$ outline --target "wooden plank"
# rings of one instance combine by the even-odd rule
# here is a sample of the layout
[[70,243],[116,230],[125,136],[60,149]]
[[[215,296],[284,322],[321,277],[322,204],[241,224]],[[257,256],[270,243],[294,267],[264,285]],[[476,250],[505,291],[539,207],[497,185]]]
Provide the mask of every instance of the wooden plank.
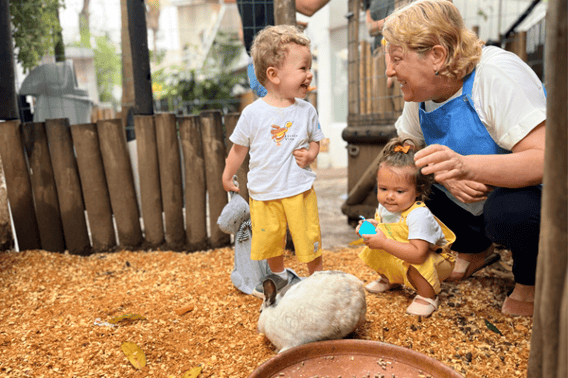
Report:
[[180,251],[184,249],[185,243],[185,233],[183,211],[183,189],[180,146],[177,134],[177,121],[174,113],[163,113],[155,115],[156,134],[162,198],[162,204],[165,216],[166,242],[169,250]]
[[359,60],[359,103],[360,107],[359,114],[367,114],[366,88],[367,74],[368,76],[366,62],[368,52],[369,54],[368,41],[360,41]]
[[380,78],[385,72],[381,72],[379,63],[381,47],[379,47],[372,53],[372,65],[373,75],[371,83],[372,90],[372,97],[371,110],[373,114],[379,113],[380,109],[380,91],[379,87],[380,83]]
[[65,252],[65,243],[61,216],[54,174],[48,146],[45,123],[27,123],[23,125],[23,133],[30,170],[31,183],[33,191],[40,238],[41,242],[41,248],[47,251],[58,252]]
[[568,6],[566,1],[553,0],[549,2],[546,21],[545,72],[546,72],[547,108],[544,172],[538,261],[536,265],[536,276],[533,324],[527,377],[566,377],[568,373],[568,299],[568,237],[568,155],[566,147],[568,143],[568,92],[567,85],[568,77],[566,68],[568,64]]
[[69,123],[68,118],[61,118],[57,119],[49,119],[45,121],[47,139],[53,168],[59,203],[66,246],[70,254],[82,255],[86,255],[90,254],[91,246],[88,232],[83,198],[78,170],[74,152]]
[[225,165],[225,158],[226,154],[225,150],[221,113],[217,110],[201,112],[200,117],[202,128],[202,136],[206,175],[205,174],[208,197],[210,224],[210,246],[213,248],[219,248],[230,244],[230,235],[221,231],[217,224],[217,220],[224,207],[228,202],[228,195],[223,188],[222,181],[222,175]]
[[148,116],[136,115],[134,119],[138,161],[139,178],[140,182],[141,211],[144,225],[145,242],[148,248],[156,248],[163,244],[165,239],[164,234],[164,227],[159,165],[154,116]]
[[13,120],[0,123],[0,150],[6,183],[8,198],[12,216],[14,228],[20,251],[37,249],[41,249],[41,243],[39,230],[34,205],[31,180],[30,178],[21,136],[19,120]]
[[[239,168],[236,173],[238,180],[240,190],[240,194],[247,202],[249,201],[248,184],[248,174],[249,168],[250,156],[247,152],[247,155],[241,166]],[[229,136],[233,133],[241,113],[230,113],[224,116],[226,132],[226,136],[227,156],[233,144],[229,139]]]
[[373,58],[371,48],[371,44],[367,42],[367,52],[365,56],[366,75],[365,82],[366,94],[365,92],[366,108],[368,114],[373,113],[373,100],[374,102],[373,95],[373,79],[375,75],[373,62]]
[[284,24],[291,25],[296,25],[296,9],[294,0],[274,0],[274,16],[275,24],[278,25]]
[[206,198],[205,163],[202,142],[200,116],[187,116],[185,117],[178,117],[180,136],[183,153],[183,162],[185,174],[185,197],[187,246],[188,251],[204,250],[207,246],[207,231]]
[[360,0],[348,0],[348,114],[359,114],[360,111],[359,106],[359,64],[358,60],[359,54],[359,15],[361,7]]
[[379,98],[379,112],[382,116],[386,116],[393,112],[392,87],[388,89],[388,78],[385,73],[386,67],[384,47],[381,46],[376,58],[377,71],[379,72],[378,86]]
[[512,40],[507,41],[505,46],[505,50],[515,53],[518,56],[526,63],[528,58],[527,54],[526,43],[527,31],[522,31],[514,34]]
[[134,180],[125,136],[123,130],[121,119],[114,119],[112,120],[103,120],[97,122],[97,127],[104,168],[111,201],[111,205],[115,219],[118,233],[118,237],[121,248],[128,249],[136,249],[142,242],[142,233],[140,223],[140,218],[135,189],[134,184]]
[[106,180],[96,124],[94,123],[71,125],[71,132],[75,149],[87,215],[91,235],[93,251],[104,252],[111,251],[116,245],[116,236],[114,228],[113,217],[109,193]]

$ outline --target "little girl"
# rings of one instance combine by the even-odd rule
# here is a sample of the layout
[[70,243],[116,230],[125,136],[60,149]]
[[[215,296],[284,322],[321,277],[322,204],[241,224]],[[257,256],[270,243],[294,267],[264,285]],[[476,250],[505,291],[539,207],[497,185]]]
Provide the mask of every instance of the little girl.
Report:
[[[416,290],[417,294],[413,301],[406,311],[409,314],[428,317],[439,307],[438,293],[441,289],[440,282],[445,280],[451,273],[456,262],[450,252],[450,246],[455,240],[455,234],[436,218],[424,204],[433,182],[433,176],[423,176],[414,163],[415,142],[410,139],[393,138],[385,147],[380,158],[377,176],[377,196],[379,204],[374,220],[369,220],[376,228],[376,234],[362,234],[366,246],[359,256],[367,265],[379,273],[380,278],[364,287],[371,293],[380,293],[403,285]],[[361,226],[361,221],[356,232]]]

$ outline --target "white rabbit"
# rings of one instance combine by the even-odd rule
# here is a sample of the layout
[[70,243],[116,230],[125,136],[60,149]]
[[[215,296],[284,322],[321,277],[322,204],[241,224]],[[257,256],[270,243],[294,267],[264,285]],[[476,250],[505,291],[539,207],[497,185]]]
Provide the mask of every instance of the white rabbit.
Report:
[[366,300],[362,282],[353,275],[338,271],[320,271],[294,285],[284,293],[275,294],[276,290],[274,282],[268,279],[263,282],[265,297],[258,323],[258,331],[264,334],[276,347],[280,352],[301,345],[317,341],[339,339],[344,338],[365,322],[366,308]]

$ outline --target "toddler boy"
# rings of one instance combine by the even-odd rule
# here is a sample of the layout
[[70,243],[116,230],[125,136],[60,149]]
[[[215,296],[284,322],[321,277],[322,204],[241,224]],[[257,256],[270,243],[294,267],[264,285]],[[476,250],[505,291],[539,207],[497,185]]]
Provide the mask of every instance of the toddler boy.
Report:
[[[313,77],[310,71],[312,62],[309,39],[294,26],[281,25],[264,28],[255,38],[251,50],[257,80],[267,89],[267,94],[244,109],[230,139],[234,144],[228,155],[222,179],[225,191],[240,191],[232,182],[233,176],[250,151],[248,180],[252,233],[251,260],[266,260],[273,274],[268,277],[275,281],[278,291],[284,291],[299,280],[285,270],[284,255],[287,225],[290,231],[298,260],[306,263],[310,274],[322,269],[322,247],[316,194],[312,186],[317,175],[309,168],[319,152],[319,142],[324,138],[315,108],[309,103],[301,99],[305,97]],[[264,299],[262,283],[251,294]]]

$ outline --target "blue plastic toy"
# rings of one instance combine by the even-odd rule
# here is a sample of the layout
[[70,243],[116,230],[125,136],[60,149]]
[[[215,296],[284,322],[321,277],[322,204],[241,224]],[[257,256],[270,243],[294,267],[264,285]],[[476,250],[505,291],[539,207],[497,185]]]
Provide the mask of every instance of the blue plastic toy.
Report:
[[376,230],[374,225],[365,219],[365,217],[361,216],[360,217],[362,221],[363,219],[363,222],[360,227],[359,230],[359,235],[365,235],[376,234]]

